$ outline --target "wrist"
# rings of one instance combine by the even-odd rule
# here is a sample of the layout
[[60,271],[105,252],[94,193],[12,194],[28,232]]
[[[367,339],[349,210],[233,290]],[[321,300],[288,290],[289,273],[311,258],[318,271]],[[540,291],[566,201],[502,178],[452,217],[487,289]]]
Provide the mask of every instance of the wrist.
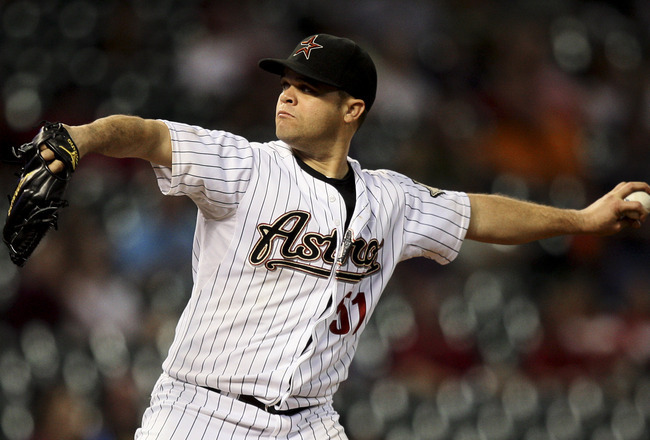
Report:
[[84,130],[79,126],[71,126],[63,124],[64,128],[68,131],[68,133],[77,147],[80,159],[84,156],[89,152],[88,143],[85,138],[84,134]]
[[583,210],[569,209],[567,212],[570,218],[570,223],[569,230],[566,232],[573,235],[588,234],[591,232],[590,226],[588,221],[588,217]]

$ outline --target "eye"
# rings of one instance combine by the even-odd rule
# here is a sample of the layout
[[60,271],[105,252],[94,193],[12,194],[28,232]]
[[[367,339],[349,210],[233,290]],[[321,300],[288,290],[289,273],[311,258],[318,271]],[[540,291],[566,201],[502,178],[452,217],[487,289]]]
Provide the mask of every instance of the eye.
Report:
[[312,85],[306,82],[300,81],[295,82],[291,82],[284,79],[281,83],[281,89],[283,92],[287,90],[292,87],[293,87],[298,91],[303,94],[312,95],[318,95],[318,89]]

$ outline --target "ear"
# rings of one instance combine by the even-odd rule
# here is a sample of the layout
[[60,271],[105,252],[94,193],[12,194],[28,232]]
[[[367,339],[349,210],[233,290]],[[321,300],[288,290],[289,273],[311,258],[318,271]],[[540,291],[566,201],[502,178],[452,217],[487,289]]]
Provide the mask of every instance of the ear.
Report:
[[352,98],[350,97],[347,102],[345,107],[346,111],[344,117],[345,123],[351,123],[358,120],[363,113],[365,109],[365,104],[363,100],[359,99]]

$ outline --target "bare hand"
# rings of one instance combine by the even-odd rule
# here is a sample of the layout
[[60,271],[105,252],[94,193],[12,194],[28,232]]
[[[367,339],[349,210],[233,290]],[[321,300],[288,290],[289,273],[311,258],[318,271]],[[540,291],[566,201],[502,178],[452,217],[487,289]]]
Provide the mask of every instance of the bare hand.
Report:
[[584,232],[599,235],[608,235],[616,233],[627,227],[640,228],[643,222],[647,220],[648,214],[639,202],[631,201],[626,201],[623,199],[633,192],[638,191],[644,191],[650,194],[650,185],[644,182],[622,182],[611,191],[586,208],[580,211],[583,221]]

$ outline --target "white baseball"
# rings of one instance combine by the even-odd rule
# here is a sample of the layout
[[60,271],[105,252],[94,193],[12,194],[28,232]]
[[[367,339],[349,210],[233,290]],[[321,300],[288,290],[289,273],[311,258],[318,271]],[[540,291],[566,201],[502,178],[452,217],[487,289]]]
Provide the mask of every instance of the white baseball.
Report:
[[628,195],[624,200],[627,201],[637,201],[641,203],[646,212],[650,213],[650,194],[643,191],[637,191]]

